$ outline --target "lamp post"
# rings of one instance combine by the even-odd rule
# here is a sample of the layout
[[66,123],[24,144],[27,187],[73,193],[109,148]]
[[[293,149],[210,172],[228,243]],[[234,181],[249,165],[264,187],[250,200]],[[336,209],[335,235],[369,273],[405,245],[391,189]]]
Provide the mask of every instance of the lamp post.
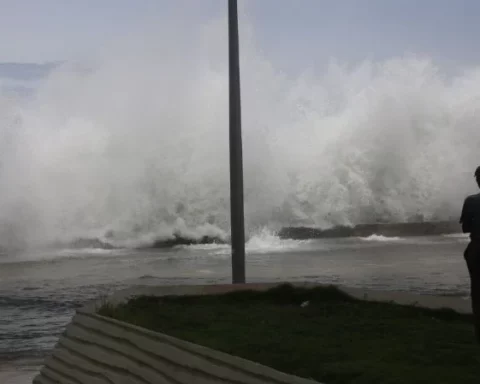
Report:
[[231,232],[232,262],[232,284],[238,284],[245,283],[245,243],[244,220],[244,202],[243,171],[241,117],[240,78],[239,49],[238,17],[237,0],[228,0],[229,62],[229,133],[230,155],[230,188]]

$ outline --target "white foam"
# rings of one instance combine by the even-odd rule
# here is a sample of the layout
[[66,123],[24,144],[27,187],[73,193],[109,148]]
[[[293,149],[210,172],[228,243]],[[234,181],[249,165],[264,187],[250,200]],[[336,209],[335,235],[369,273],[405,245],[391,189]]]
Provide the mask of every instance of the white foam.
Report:
[[[256,254],[280,252],[286,252],[301,248],[312,242],[308,240],[298,240],[282,239],[273,231],[265,227],[261,229],[250,237],[245,244],[245,252],[251,254]],[[231,249],[230,245],[224,244],[208,244],[206,245],[198,245],[188,246],[187,248],[194,250],[207,250],[210,254],[219,255],[231,255]]]
[[[227,237],[226,232],[216,226],[207,223],[195,226],[188,226],[183,218],[176,218],[171,224],[159,223],[154,230],[144,232],[136,233],[122,230],[114,233],[110,238],[105,240],[116,247],[123,248],[129,248],[150,247],[154,242],[161,241],[167,241],[175,239],[176,235],[194,241],[198,241],[205,237],[210,237],[221,241],[225,241]],[[200,245],[197,247],[210,247],[222,246],[215,244],[210,244],[206,245]]]
[[178,246],[178,248],[181,248],[194,251],[194,250],[209,251],[226,250],[230,251],[231,248],[229,244],[225,244],[214,243],[210,244],[197,244],[185,246]]
[[119,250],[114,250],[98,248],[81,248],[79,249],[65,249],[53,252],[54,255],[62,256],[73,255],[71,256],[86,255],[109,255],[119,253]]
[[369,242],[397,242],[402,240],[402,238],[398,237],[389,237],[381,235],[374,234],[367,237],[360,238],[361,240]]
[[58,259],[75,258],[102,257],[108,257],[122,255],[127,250],[113,250],[89,248],[85,248],[83,249],[71,249],[49,250],[35,250],[25,251],[5,258],[0,260],[0,263],[30,262],[34,261],[36,262],[53,261]]
[[469,234],[467,233],[459,233],[455,234],[448,234],[442,235],[447,238],[462,239],[469,239]]
[[207,275],[213,274],[214,272],[214,271],[206,269],[203,269],[195,271],[200,274]]
[[266,226],[259,231],[259,232],[254,235],[247,241],[246,246],[246,251],[252,253],[284,252],[285,252],[300,248],[306,244],[310,244],[310,240],[303,240],[281,239],[275,232],[270,230]]

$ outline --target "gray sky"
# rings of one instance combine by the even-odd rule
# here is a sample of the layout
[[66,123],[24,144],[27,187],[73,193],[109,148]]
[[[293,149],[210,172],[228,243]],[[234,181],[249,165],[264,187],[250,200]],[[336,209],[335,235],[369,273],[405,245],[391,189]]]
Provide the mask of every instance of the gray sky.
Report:
[[[477,39],[480,34],[480,1],[472,0],[239,0],[255,30],[255,37],[262,50],[278,64],[289,70],[294,70],[313,63],[322,63],[332,57],[348,62],[356,62],[366,59],[380,60],[409,53],[427,55],[443,65],[451,66],[480,64],[480,52]],[[201,25],[210,19],[225,15],[227,0],[0,0],[0,62],[39,62],[55,60],[73,59],[98,52],[113,42],[118,44],[121,39],[150,23],[162,24],[167,20]]]

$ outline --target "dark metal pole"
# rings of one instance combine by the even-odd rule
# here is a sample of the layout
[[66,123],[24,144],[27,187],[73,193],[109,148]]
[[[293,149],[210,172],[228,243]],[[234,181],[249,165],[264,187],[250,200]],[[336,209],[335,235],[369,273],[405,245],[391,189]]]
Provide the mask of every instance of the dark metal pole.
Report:
[[232,257],[232,281],[234,284],[245,283],[245,244],[244,221],[244,201],[243,178],[242,142],[241,125],[240,71],[239,56],[239,44],[237,0],[228,0],[228,7],[229,52],[229,114],[230,164],[230,193],[231,215],[231,235]]

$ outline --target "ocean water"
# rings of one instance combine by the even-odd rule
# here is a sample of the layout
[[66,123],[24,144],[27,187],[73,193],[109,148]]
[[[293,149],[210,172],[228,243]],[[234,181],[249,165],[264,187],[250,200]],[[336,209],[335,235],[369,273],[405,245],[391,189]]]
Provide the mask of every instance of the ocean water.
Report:
[[[3,384],[12,383],[24,384],[38,369],[43,357],[51,350],[63,329],[70,320],[76,309],[92,299],[96,299],[120,289],[145,284],[205,284],[230,282],[230,249],[224,245],[183,246],[168,250],[67,250],[18,254],[13,257],[4,254],[0,259],[0,376]],[[282,240],[264,230],[247,243],[247,276],[249,282],[274,281],[311,281],[374,289],[403,291],[468,297],[469,282],[462,254],[467,241],[464,236],[448,236],[408,238],[373,236],[365,238],[302,241]]]

